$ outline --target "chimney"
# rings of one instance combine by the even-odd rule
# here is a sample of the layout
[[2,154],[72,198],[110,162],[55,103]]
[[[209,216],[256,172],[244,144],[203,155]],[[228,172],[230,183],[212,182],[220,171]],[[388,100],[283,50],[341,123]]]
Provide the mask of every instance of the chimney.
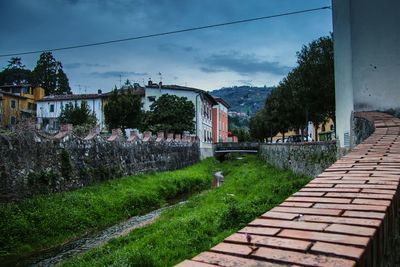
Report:
[[148,86],[152,86],[153,84],[153,83],[151,79],[151,77],[150,79],[149,77]]

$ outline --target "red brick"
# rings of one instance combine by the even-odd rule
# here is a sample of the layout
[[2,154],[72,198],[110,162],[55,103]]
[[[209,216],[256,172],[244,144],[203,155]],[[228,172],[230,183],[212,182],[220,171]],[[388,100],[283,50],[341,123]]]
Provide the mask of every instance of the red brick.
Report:
[[325,215],[341,215],[339,214],[343,211],[342,210],[334,209],[328,209],[322,210],[324,209],[305,208],[282,207],[276,207],[271,210],[271,211],[282,212],[294,213],[299,214],[306,214]]
[[330,232],[342,233],[355,235],[368,236],[373,236],[376,230],[375,228],[364,227],[358,226],[354,226],[339,224],[332,224],[325,229],[325,231]]
[[255,234],[262,235],[274,235],[280,231],[282,229],[278,228],[274,228],[260,227],[253,227],[247,226],[238,231],[238,232],[243,233]]
[[284,263],[293,264],[300,264],[310,266],[324,266],[328,267],[339,266],[343,267],[350,266],[355,266],[355,262],[351,260],[342,259],[333,257],[329,257],[320,255],[315,255],[296,252],[286,250],[274,249],[262,247],[255,251],[252,255],[263,259],[276,261]]
[[174,266],[177,267],[214,267],[217,265],[211,265],[213,264],[204,263],[190,260],[186,260]]
[[361,189],[351,188],[303,188],[299,191],[304,192],[357,192],[361,191]]
[[307,208],[311,207],[314,203],[310,202],[311,203],[303,202],[284,202],[280,204],[280,206],[291,207],[302,207]]
[[322,196],[326,193],[322,192],[299,192],[301,191],[294,193],[293,196],[313,196],[315,197]]
[[311,251],[324,253],[331,254],[339,256],[343,256],[352,258],[356,260],[360,260],[364,251],[363,249],[355,247],[328,243],[318,241],[312,246]]
[[307,202],[312,202],[331,203],[343,203],[347,204],[351,203],[352,199],[348,198],[337,198],[319,197],[290,197],[285,201],[295,201],[302,202],[300,201]]
[[211,248],[210,250],[216,252],[221,252],[240,255],[246,256],[251,254],[252,250],[251,246],[245,245],[234,244],[222,242]]
[[388,207],[382,206],[366,205],[346,204],[331,204],[317,203],[312,207],[316,208],[329,209],[334,209],[351,210],[370,211],[381,211],[385,212],[387,208]]
[[272,267],[287,266],[281,264],[269,262],[262,261],[240,257],[233,256],[224,254],[209,252],[203,252],[192,259],[200,262],[205,262],[210,264],[214,264],[218,266],[235,267],[256,267],[254,266],[263,267]]
[[293,229],[312,230],[321,231],[325,229],[328,225],[324,223],[314,223],[298,221],[277,220],[267,219],[256,219],[249,223],[250,226],[265,226],[274,227],[289,228]]
[[271,218],[283,219],[292,220],[299,216],[296,214],[291,213],[287,213],[275,212],[269,211],[265,213],[260,217]]
[[356,198],[375,199],[386,199],[390,200],[393,199],[393,196],[391,195],[378,194],[360,193],[327,193],[326,196],[329,197],[339,197]]
[[368,181],[357,179],[339,180],[320,179],[315,179],[310,183],[315,184],[364,184]]
[[391,202],[387,200],[383,200],[369,199],[364,199],[358,198],[353,200],[352,204],[357,204],[374,205],[389,206]]
[[381,224],[381,220],[360,218],[340,217],[326,216],[308,215],[304,215],[302,218],[303,221],[317,222],[332,223],[346,224],[355,225],[368,226],[373,227],[377,227]]
[[305,240],[322,241],[336,243],[341,244],[345,244],[363,246],[367,246],[370,238],[365,237],[345,235],[346,234],[338,234],[322,232],[318,232],[306,231],[297,230],[283,229],[277,236],[283,237],[300,239]]
[[362,189],[361,191],[362,193],[366,193],[383,194],[387,194],[394,195],[396,192],[396,190],[389,190],[373,189]]
[[378,219],[382,219],[385,217],[385,213],[377,212],[370,212],[352,211],[345,211],[342,216],[350,217],[367,218]]
[[308,184],[304,187],[309,188],[315,188],[324,187],[329,187],[327,188],[332,187],[335,185],[333,184],[322,184],[310,183]]
[[264,246],[280,248],[284,248],[302,251],[307,251],[310,246],[311,246],[311,242],[289,239],[285,238],[271,237],[255,235],[251,235],[251,242],[249,243],[245,234],[234,234],[229,237],[225,239],[225,242],[229,242],[240,243],[248,245]]
[[394,190],[397,189],[397,185],[381,185],[363,184],[338,184],[334,187],[337,188],[352,188],[369,189],[386,189],[390,190],[390,189]]

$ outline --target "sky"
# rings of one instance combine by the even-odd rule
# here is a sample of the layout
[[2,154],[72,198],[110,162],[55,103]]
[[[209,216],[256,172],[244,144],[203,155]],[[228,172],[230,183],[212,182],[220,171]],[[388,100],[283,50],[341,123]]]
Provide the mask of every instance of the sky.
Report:
[[[296,52],[313,40],[329,34],[332,30],[332,16],[330,8],[313,12],[252,22],[119,43],[53,52],[54,57],[62,63],[74,93],[92,93],[100,89],[104,92],[108,92],[128,79],[143,85],[150,79],[158,83],[161,79],[164,84],[173,84],[211,90],[223,87],[246,85],[253,86],[275,86],[296,64]],[[147,0],[12,0],[0,2],[0,54],[17,53],[126,38],[251,18],[278,14],[330,5],[330,0]],[[40,55],[38,54],[20,56],[27,68],[33,69]],[[4,68],[11,57],[0,57],[0,69]]]

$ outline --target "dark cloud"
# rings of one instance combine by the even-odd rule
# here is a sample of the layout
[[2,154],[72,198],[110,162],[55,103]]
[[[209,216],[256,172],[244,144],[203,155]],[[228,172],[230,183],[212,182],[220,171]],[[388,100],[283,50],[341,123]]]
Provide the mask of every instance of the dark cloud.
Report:
[[183,46],[175,44],[169,43],[162,43],[157,46],[157,49],[162,52],[176,52],[180,51],[187,52],[192,52],[196,50],[194,47],[190,46]]
[[108,71],[104,72],[94,72],[90,73],[90,75],[101,78],[110,78],[120,77],[138,76],[148,76],[148,73],[144,72],[142,73],[138,72],[124,71]]
[[265,60],[253,54],[243,54],[234,50],[233,52],[220,54],[214,54],[205,59],[202,60],[203,65],[200,69],[204,72],[213,73],[211,72],[231,71],[236,72],[243,75],[247,75],[261,72],[274,74],[277,75],[285,75],[289,70],[290,72],[291,67],[282,65],[277,62]]
[[73,62],[74,63],[69,63],[63,64],[63,67],[67,69],[74,69],[84,67],[106,67],[110,65],[94,63],[89,63]]

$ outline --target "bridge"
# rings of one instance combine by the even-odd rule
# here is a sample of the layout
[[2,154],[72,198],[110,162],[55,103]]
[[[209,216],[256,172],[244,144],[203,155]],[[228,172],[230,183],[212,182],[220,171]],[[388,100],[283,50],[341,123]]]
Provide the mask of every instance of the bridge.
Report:
[[239,143],[219,143],[215,144],[214,155],[218,160],[224,160],[225,155],[231,153],[254,153],[254,154],[258,153],[260,144],[256,142],[241,142]]

